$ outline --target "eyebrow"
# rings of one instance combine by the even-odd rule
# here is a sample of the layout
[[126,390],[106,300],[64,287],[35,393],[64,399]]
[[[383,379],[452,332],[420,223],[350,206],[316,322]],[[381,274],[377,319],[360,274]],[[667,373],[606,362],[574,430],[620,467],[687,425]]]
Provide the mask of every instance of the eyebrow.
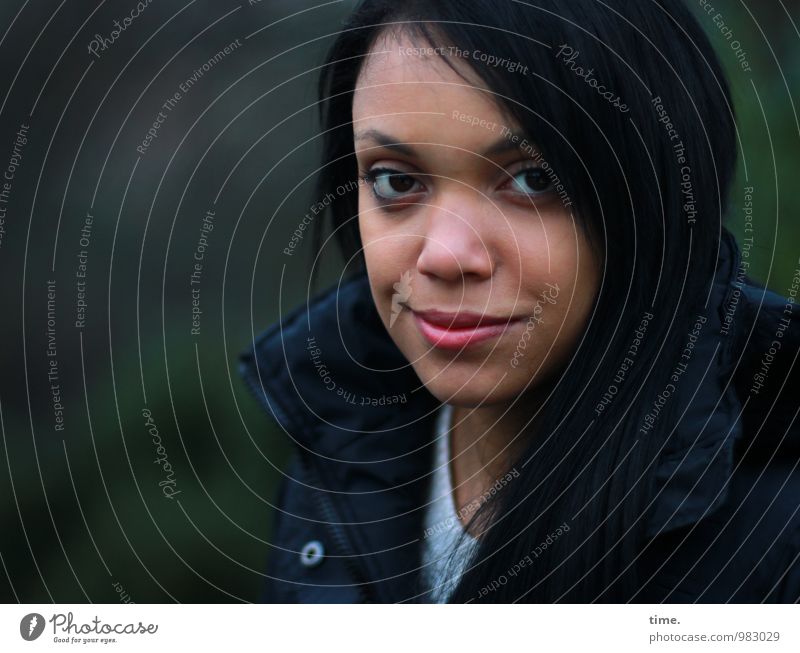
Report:
[[[371,140],[383,147],[411,157],[416,156],[417,152],[414,147],[376,129],[368,129],[355,134],[354,141]],[[486,157],[496,156],[514,150],[523,151],[522,142],[527,142],[527,149],[535,152],[535,146],[521,135],[509,131],[506,136],[502,137],[483,151],[480,155]]]

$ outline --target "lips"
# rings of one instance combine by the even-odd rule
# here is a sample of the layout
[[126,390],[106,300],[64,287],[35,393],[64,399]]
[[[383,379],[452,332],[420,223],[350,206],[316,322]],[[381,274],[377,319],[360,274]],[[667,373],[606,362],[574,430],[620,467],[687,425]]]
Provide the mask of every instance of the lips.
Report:
[[512,316],[498,317],[477,313],[467,312],[449,313],[437,310],[413,311],[415,322],[423,337],[432,345],[438,348],[452,350],[478,344],[492,338],[498,337],[510,327],[522,319]]

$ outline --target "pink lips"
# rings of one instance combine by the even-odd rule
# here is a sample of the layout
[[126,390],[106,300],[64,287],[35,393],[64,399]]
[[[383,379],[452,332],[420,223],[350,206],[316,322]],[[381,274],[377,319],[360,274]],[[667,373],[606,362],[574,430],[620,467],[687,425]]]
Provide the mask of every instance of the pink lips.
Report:
[[510,326],[522,319],[513,317],[493,317],[476,313],[461,312],[457,313],[446,313],[441,311],[433,310],[431,311],[414,311],[414,319],[422,335],[434,346],[442,349],[457,350],[467,346],[474,345],[500,335]]

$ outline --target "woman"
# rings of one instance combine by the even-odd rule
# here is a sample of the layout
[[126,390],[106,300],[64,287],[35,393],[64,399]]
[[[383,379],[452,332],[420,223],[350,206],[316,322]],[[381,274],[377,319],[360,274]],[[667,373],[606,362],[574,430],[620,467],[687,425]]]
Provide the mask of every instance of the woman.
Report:
[[789,394],[800,334],[794,303],[757,285],[746,276],[746,260],[725,226],[736,156],[734,116],[726,82],[708,41],[687,8],[678,2],[515,1],[365,0],[355,9],[331,49],[319,83],[324,153],[317,194],[349,268],[340,283],[289,314],[262,335],[243,357],[242,374],[297,447],[279,491],[263,600],[285,602],[663,602],[796,601],[800,595],[800,538],[797,405]]

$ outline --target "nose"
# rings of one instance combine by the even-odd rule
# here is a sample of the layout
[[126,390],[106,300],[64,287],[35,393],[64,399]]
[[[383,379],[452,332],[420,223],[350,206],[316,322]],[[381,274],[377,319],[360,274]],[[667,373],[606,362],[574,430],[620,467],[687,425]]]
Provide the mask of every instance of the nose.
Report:
[[471,203],[461,203],[457,209],[452,203],[448,206],[442,205],[430,207],[430,212],[423,235],[423,244],[417,260],[417,271],[422,274],[448,281],[457,281],[463,278],[486,279],[491,277],[493,268],[491,254],[492,248],[490,223],[476,210],[473,199]]

